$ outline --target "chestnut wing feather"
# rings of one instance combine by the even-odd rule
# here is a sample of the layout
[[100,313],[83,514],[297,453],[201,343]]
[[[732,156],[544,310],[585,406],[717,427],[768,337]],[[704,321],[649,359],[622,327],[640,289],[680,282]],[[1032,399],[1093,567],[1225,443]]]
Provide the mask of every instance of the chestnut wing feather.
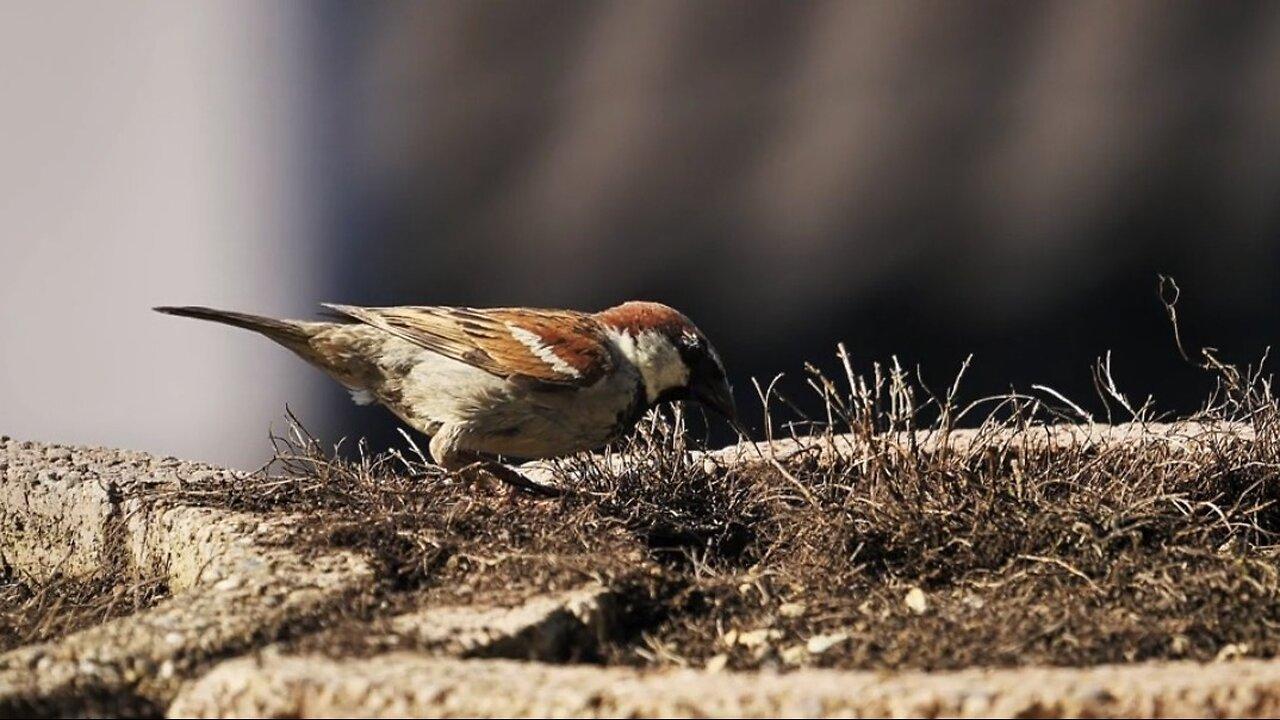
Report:
[[590,386],[613,367],[603,326],[589,315],[572,311],[506,308],[486,309],[434,306],[413,306],[373,308],[325,304],[328,308],[353,319],[381,329],[426,349],[505,378],[561,386]]

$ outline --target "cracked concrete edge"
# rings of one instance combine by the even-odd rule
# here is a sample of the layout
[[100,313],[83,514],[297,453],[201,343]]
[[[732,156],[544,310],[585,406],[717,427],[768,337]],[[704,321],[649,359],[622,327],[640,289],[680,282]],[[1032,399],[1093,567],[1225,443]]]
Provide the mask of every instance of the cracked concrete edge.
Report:
[[583,666],[551,666],[499,660],[451,660],[401,653],[354,661],[263,654],[226,662],[183,690],[169,709],[170,717],[344,717],[449,716],[504,717],[784,717],[788,716],[981,717],[1269,717],[1280,713],[1280,663],[1244,660],[1221,664],[1172,663],[1100,667],[884,673],[804,670],[786,674],[709,673],[691,670],[649,671]]
[[[285,630],[297,631],[375,583],[374,571],[364,559],[351,552],[319,553],[305,557],[279,543],[291,520],[191,507],[167,507],[135,496],[153,486],[186,481],[199,482],[211,473],[231,472],[138,453],[91,448],[70,448],[4,441],[4,483],[0,490],[0,542],[7,566],[35,579],[61,573],[80,578],[111,571],[166,577],[173,596],[142,612],[108,622],[52,642],[22,647],[0,656],[0,713],[153,711],[166,705],[183,681],[217,660],[264,645]],[[54,472],[44,465],[52,459]]]
[[125,520],[122,499],[152,488],[188,481],[198,482],[214,475],[237,474],[209,466],[135,452],[26,442],[0,437],[0,568],[40,583],[56,575],[86,580],[115,564],[124,548],[112,540]]
[[387,628],[420,648],[437,650],[453,656],[468,657],[499,657],[548,662],[565,662],[587,658],[616,633],[617,621],[614,592],[597,584],[591,584],[583,588],[533,598],[518,606],[507,608],[460,606],[425,608],[388,619]]
[[[281,549],[266,550],[244,542],[239,532],[248,517],[216,518],[206,511],[180,507],[165,512],[161,521],[172,530],[162,535],[180,542],[195,536],[200,549],[186,564],[206,569],[201,583],[145,611],[78,632],[57,641],[18,648],[0,656],[0,715],[38,711],[117,712],[140,708],[164,708],[183,682],[207,668],[214,661],[252,650],[288,631],[303,629],[309,620],[322,618],[375,580],[365,560],[350,553],[331,553],[305,558]],[[277,520],[258,529],[255,537],[279,528]]]

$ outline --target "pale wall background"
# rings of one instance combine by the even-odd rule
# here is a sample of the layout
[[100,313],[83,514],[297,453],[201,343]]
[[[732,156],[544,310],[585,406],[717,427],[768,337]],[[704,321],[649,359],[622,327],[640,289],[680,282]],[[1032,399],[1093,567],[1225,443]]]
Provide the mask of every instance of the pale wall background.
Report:
[[0,2],[0,364],[0,433],[50,441],[116,445],[244,466],[256,465],[267,456],[267,423],[281,418],[286,400],[303,413],[310,407],[315,378],[271,344],[149,312],[156,304],[209,303],[280,313],[303,312],[314,299],[324,249],[315,243],[316,219],[307,173],[310,138],[304,121],[316,85],[305,42],[311,17],[300,5],[256,2],[59,2]]

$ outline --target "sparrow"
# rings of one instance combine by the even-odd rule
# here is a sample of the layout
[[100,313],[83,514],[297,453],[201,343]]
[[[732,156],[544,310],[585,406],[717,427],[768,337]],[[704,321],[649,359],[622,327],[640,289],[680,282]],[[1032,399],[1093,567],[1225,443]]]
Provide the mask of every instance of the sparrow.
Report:
[[733,395],[721,358],[702,331],[682,313],[659,302],[630,301],[596,313],[532,308],[479,308],[436,306],[363,307],[322,303],[337,319],[325,322],[279,319],[196,306],[153,308],[160,313],[212,321],[255,331],[289,349],[345,386],[357,404],[380,403],[406,424],[429,437],[432,460],[449,471],[480,466],[502,480],[529,490],[542,487],[500,464],[496,458],[544,459],[597,449],[630,430],[649,408],[676,401],[693,400],[726,417],[737,427]]

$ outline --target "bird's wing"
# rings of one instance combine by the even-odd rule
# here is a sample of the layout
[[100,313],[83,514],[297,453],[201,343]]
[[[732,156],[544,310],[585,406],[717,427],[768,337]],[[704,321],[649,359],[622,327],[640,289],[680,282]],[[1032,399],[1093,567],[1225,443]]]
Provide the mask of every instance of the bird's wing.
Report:
[[411,306],[375,308],[325,304],[326,308],[394,335],[431,351],[468,364],[501,377],[556,386],[590,386],[612,368],[613,362],[605,332],[601,324],[589,315],[570,311],[514,308],[476,309],[459,307]]

